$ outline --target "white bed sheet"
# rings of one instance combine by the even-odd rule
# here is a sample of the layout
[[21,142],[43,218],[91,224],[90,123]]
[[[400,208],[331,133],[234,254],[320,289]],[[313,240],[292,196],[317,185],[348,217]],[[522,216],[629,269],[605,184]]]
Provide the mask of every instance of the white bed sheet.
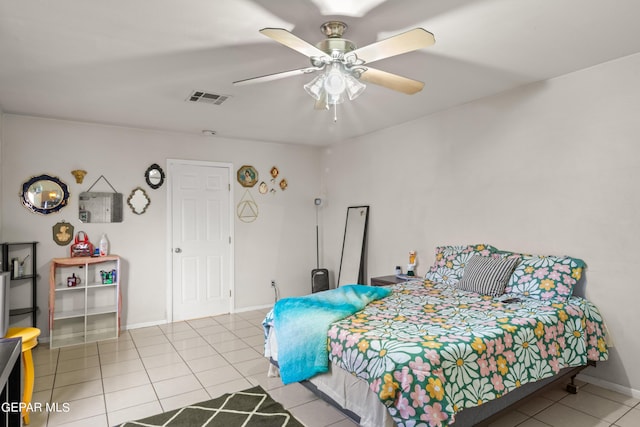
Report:
[[[364,427],[392,427],[396,425],[383,403],[379,399],[376,394],[370,391],[367,382],[360,379],[341,369],[330,364],[328,372],[314,376],[309,381],[337,404],[354,413],[360,417],[360,425]],[[278,349],[275,329],[271,328],[265,342],[265,357],[278,362]],[[271,377],[279,377],[279,369],[270,363],[267,375]]]

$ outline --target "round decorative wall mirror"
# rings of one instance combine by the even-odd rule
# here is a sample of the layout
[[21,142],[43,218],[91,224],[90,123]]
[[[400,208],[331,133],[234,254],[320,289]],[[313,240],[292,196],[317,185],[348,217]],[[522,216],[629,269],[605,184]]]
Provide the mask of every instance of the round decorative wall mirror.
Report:
[[164,173],[162,169],[159,165],[154,163],[146,170],[145,174],[145,178],[147,183],[152,189],[156,189],[162,186],[165,177]]
[[46,214],[55,213],[67,205],[69,197],[68,186],[59,179],[60,178],[42,174],[44,175],[34,176],[22,184],[22,190],[20,195],[22,204],[28,209],[35,213]]

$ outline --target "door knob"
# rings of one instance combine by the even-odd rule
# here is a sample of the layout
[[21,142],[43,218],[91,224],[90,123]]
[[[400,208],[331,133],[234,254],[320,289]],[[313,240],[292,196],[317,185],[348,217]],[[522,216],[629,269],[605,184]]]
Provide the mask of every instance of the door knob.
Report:
[[175,248],[175,253],[180,253],[182,252],[181,248]]

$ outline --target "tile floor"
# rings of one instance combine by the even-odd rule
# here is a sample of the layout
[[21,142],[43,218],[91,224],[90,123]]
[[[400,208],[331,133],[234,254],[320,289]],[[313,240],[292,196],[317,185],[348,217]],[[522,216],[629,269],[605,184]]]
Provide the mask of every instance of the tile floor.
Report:
[[[35,387],[33,402],[57,402],[59,411],[32,412],[30,425],[34,427],[81,426],[104,427],[152,415],[218,396],[226,392],[240,390],[259,384],[307,426],[355,427],[354,423],[298,384],[284,386],[278,378],[266,378],[267,360],[262,357],[262,321],[265,311],[252,311],[126,331],[116,340],[52,350],[44,343],[34,349]],[[492,426],[501,427],[521,426],[526,427],[550,426],[565,427],[615,426],[627,427],[640,425],[640,400],[632,398],[585,383],[577,395],[570,395],[560,388],[553,387],[497,420]]]

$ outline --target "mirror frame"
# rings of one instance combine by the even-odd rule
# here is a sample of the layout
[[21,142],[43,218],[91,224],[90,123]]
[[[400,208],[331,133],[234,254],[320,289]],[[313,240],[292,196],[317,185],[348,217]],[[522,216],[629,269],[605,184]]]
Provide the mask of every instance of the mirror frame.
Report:
[[123,222],[124,216],[124,209],[123,194],[115,192],[98,192],[89,191],[78,194],[78,219],[83,223],[94,223],[98,224],[115,223],[119,223]]
[[[350,274],[353,276],[354,272],[347,273],[343,271],[345,256],[345,252],[347,255],[347,259],[355,259],[357,264],[357,283],[366,285],[365,268],[365,261],[368,223],[369,206],[364,204],[363,206],[351,206],[347,208],[347,213],[340,264],[337,283],[337,287],[342,285],[355,283],[350,278],[344,279],[344,276]],[[365,216],[364,222],[353,223],[353,219],[358,213]],[[359,229],[354,229],[354,225],[360,227]],[[350,224],[350,216],[352,220]]]
[[[140,187],[137,187],[132,190],[127,200],[127,203],[134,214],[141,215],[145,213],[151,201],[144,189]],[[132,203],[132,199],[139,193],[137,192],[141,192],[142,196],[146,199],[146,204],[143,206],[141,211],[139,211],[134,207]]]
[[[152,189],[156,189],[162,186],[164,182],[165,176],[164,172],[160,166],[155,163],[150,166],[149,166],[145,172],[144,176],[147,183]],[[151,172],[152,172],[155,171],[159,172],[160,176],[160,182],[156,184],[152,183],[150,178]]]
[[[22,204],[28,209],[33,212],[45,215],[57,212],[67,205],[70,195],[68,188],[68,186],[57,177],[51,176],[43,173],[42,175],[34,176],[22,184],[22,189],[20,196]],[[27,196],[29,188],[38,181],[46,181],[48,180],[53,182],[59,186],[63,192],[62,199],[59,204],[51,208],[42,208],[34,205]]]

